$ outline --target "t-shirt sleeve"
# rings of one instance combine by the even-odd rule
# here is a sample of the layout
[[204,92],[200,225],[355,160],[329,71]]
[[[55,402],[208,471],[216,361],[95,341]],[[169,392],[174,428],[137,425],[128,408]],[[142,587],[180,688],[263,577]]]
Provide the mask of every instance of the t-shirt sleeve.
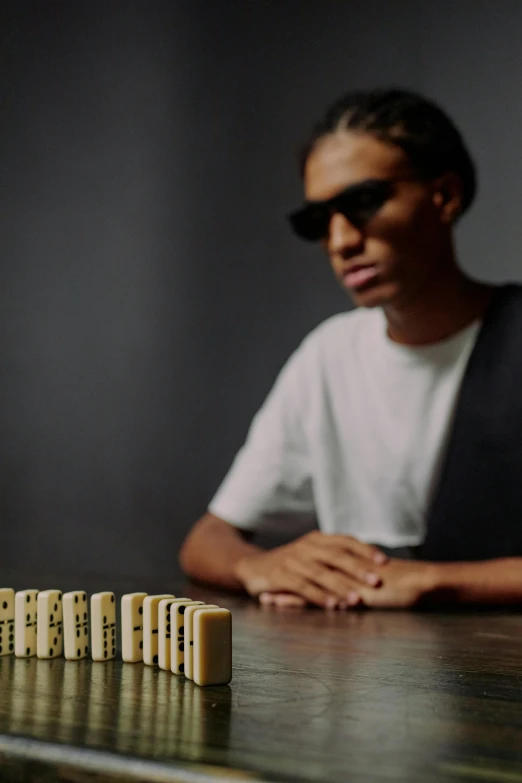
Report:
[[210,512],[238,527],[249,530],[254,530],[278,522],[284,522],[285,517],[310,517],[314,515],[314,509],[309,450],[305,433],[304,419],[306,407],[307,374],[309,364],[306,345],[302,344],[286,363],[264,403],[253,419],[244,445],[237,454],[229,471],[209,506]]

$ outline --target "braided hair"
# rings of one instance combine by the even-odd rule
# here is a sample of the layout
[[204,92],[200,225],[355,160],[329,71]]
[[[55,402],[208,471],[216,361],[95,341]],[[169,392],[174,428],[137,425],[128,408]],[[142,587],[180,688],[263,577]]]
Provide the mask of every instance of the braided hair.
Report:
[[300,173],[304,176],[305,165],[317,142],[329,134],[344,130],[352,130],[365,132],[384,142],[398,146],[404,151],[417,175],[423,178],[430,179],[451,171],[459,176],[462,186],[462,203],[460,214],[464,213],[473,202],[477,189],[477,179],[475,166],[460,133],[451,120],[438,105],[416,93],[397,88],[348,92],[329,107],[323,117],[315,126],[308,140],[302,148],[299,155]]

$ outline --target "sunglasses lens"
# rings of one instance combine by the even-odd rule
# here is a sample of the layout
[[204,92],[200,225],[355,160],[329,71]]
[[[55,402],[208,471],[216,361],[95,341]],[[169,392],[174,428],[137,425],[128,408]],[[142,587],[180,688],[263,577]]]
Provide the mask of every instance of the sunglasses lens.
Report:
[[389,198],[393,191],[392,183],[385,181],[375,181],[362,186],[356,190],[351,190],[337,197],[336,202],[336,208],[342,214],[356,227],[362,227],[375,215]]
[[289,215],[289,220],[294,232],[301,238],[307,241],[315,242],[320,240],[327,236],[330,217],[330,213],[328,208],[309,205]]
[[376,214],[393,193],[393,183],[386,180],[369,180],[363,184],[356,186],[351,186],[334,198],[324,202],[309,203],[301,209],[296,211],[289,215],[289,219],[294,232],[302,239],[315,242],[327,237],[332,214],[336,212],[340,213],[356,227],[361,228]]

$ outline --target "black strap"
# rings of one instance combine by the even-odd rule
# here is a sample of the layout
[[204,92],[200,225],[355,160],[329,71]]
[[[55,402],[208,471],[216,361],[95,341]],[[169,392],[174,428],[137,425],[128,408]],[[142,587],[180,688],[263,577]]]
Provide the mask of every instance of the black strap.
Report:
[[499,286],[485,315],[462,382],[440,479],[427,519],[427,535],[421,550],[423,559],[440,561],[475,560],[522,555],[522,286],[512,283]]

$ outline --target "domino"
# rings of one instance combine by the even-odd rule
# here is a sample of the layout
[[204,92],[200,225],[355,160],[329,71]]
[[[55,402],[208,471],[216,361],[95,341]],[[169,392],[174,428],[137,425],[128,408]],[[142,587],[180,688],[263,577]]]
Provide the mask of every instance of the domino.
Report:
[[190,605],[203,605],[202,601],[193,601],[189,599],[182,599],[171,607],[171,626],[172,630],[171,639],[171,671],[176,674],[183,674],[184,670],[185,654],[184,655],[185,645],[184,624],[186,607]]
[[40,659],[48,659],[61,656],[63,652],[63,618],[62,595],[61,591],[52,589],[44,591],[38,593],[37,600],[37,657]]
[[171,607],[173,603],[178,603],[181,601],[188,601],[191,599],[183,598],[176,599],[166,598],[160,601],[158,605],[158,664],[161,669],[166,670],[170,670],[171,666]]
[[15,656],[23,658],[31,657],[36,655],[37,647],[37,598],[39,591],[34,588],[15,592]]
[[115,596],[113,592],[106,591],[91,595],[91,635],[92,661],[106,661],[115,657],[116,651],[116,613]]
[[143,661],[143,603],[144,599],[148,594],[144,592],[136,592],[123,595],[121,601],[121,627],[122,649],[122,658],[124,662],[131,663]]
[[0,588],[0,656],[8,655],[14,652],[15,646],[15,611],[14,590],[10,588]]
[[230,611],[223,608],[212,608],[205,607],[196,609],[193,615],[193,680],[199,686],[228,684],[232,678],[232,620]]
[[161,600],[167,598],[174,599],[175,596],[168,594],[147,596],[144,600],[143,607],[143,660],[146,665],[154,665],[158,663],[158,606]]
[[89,652],[89,632],[88,609],[87,594],[83,591],[74,591],[63,594],[64,655],[67,660],[79,660],[85,658]]
[[[184,672],[183,672],[188,679],[193,679],[193,617],[196,610],[201,608],[201,604],[192,604],[186,607],[184,615]],[[210,605],[202,604],[207,608],[220,608],[216,605]]]

